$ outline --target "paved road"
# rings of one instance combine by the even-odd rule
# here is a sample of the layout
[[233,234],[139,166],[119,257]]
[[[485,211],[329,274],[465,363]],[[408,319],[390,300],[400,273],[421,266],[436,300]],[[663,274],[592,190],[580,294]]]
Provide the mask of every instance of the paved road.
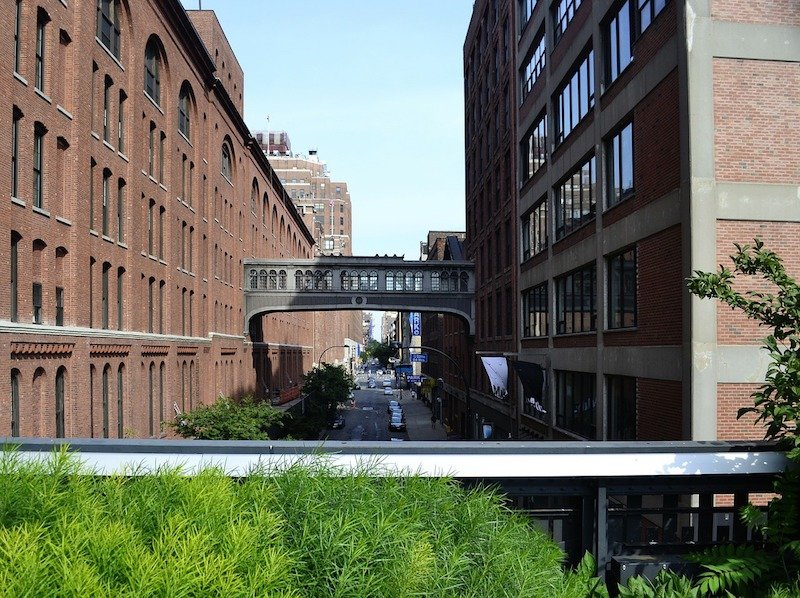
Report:
[[[345,422],[344,428],[337,430],[325,430],[325,437],[332,440],[377,440],[388,441],[392,439],[413,440],[446,440],[446,433],[440,424],[433,428],[430,421],[430,410],[422,401],[410,398],[410,391],[404,389],[400,398],[401,390],[393,389],[393,396],[384,396],[382,386],[368,390],[366,377],[362,375],[357,380],[363,389],[354,391],[355,404],[344,410]],[[399,400],[406,415],[407,432],[388,431],[389,414],[387,412],[388,403],[392,399]]]

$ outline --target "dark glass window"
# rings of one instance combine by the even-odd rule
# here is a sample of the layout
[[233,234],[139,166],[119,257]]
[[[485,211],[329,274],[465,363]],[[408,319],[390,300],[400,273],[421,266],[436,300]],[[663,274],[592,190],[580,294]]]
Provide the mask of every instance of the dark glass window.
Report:
[[575,170],[556,190],[556,223],[555,236],[557,240],[562,238],[586,223],[594,219],[596,214],[596,180],[595,157],[593,156]]
[[124,394],[124,366],[120,363],[117,373],[117,430],[118,438],[124,438],[124,406],[123,402]]
[[589,114],[595,103],[594,80],[594,57],[592,50],[571,74],[565,84],[558,92],[555,99],[556,115],[556,144],[561,143],[585,116]]
[[545,282],[523,292],[523,297],[525,318],[523,324],[523,337],[538,337],[547,336],[548,332],[548,284]]
[[56,287],[56,318],[55,322],[56,326],[64,326],[64,295],[65,291],[63,287]]
[[110,123],[111,119],[110,112],[110,107],[111,89],[113,85],[113,81],[109,76],[105,76],[104,80],[103,103],[103,140],[110,143]]
[[17,197],[19,184],[18,168],[19,148],[19,123],[23,115],[15,105],[13,108],[13,115],[11,135],[11,195],[13,197]]
[[15,72],[19,72],[20,68],[20,53],[21,31],[21,10],[22,0],[17,0],[16,3],[15,22],[14,39],[14,68]]
[[55,380],[55,436],[62,439],[65,435],[65,399],[64,395],[65,391],[65,376],[66,368],[62,366],[58,368]]
[[110,185],[111,171],[104,168],[102,184],[102,235],[109,236],[109,227],[110,195]]
[[101,324],[103,329],[109,329],[109,271],[111,266],[108,262],[104,262],[102,269],[101,290]]
[[543,28],[538,35],[538,40],[533,42],[531,53],[520,72],[521,85],[520,104],[524,102],[527,96],[531,91],[535,82],[544,70],[546,62],[546,57],[545,36]]
[[547,138],[547,113],[541,115],[524,137],[520,146],[521,158],[520,166],[521,184],[526,182],[541,168],[545,165],[547,154],[546,144]]
[[19,388],[21,372],[17,369],[11,369],[11,436],[14,437],[20,436],[20,393]]
[[632,123],[629,123],[606,143],[607,169],[607,203],[608,207],[630,197],[634,194],[633,166],[634,157],[633,148]]
[[34,80],[35,88],[44,92],[45,80],[45,61],[46,39],[46,28],[49,18],[43,9],[39,8],[36,27],[35,65],[35,78]]
[[32,284],[32,306],[33,310],[32,315],[32,322],[36,324],[43,324],[42,291],[42,284],[37,282]]
[[155,364],[151,362],[148,373],[148,421],[149,419],[148,428],[148,433],[151,438],[154,434],[154,423],[155,401]]
[[102,416],[103,438],[109,438],[109,398],[110,390],[109,392],[111,366],[107,364],[104,369],[102,375]]
[[44,175],[43,171],[44,159],[43,153],[44,149],[44,137],[47,131],[42,124],[37,122],[34,127],[33,164],[33,205],[38,208],[44,208]]
[[637,0],[637,10],[638,32],[640,36],[650,25],[655,18],[665,7],[668,1],[669,0]]
[[557,334],[566,334],[592,331],[596,329],[596,303],[595,299],[596,287],[596,268],[593,264],[556,279],[555,283],[556,291],[556,306]]
[[98,0],[97,5],[97,29],[96,34],[101,43],[118,59],[120,58],[120,36],[119,13],[119,0]]
[[608,440],[637,440],[636,378],[621,376],[607,376],[607,383],[609,422]]
[[557,43],[566,30],[568,25],[573,18],[577,9],[581,5],[581,0],[559,0],[554,6],[553,19],[554,17],[554,43]]
[[117,235],[118,241],[124,242],[125,236],[125,230],[124,226],[125,220],[125,195],[126,183],[122,178],[118,179],[117,210]]
[[118,151],[124,154],[126,149],[125,144],[125,131],[124,108],[127,97],[124,91],[120,90],[119,94],[118,117],[118,126],[117,139]]
[[637,323],[637,298],[636,249],[632,248],[608,259],[608,329],[635,327]]
[[155,303],[155,299],[154,295],[155,291],[155,279],[151,277],[148,282],[148,332],[154,332],[154,323]]
[[12,322],[18,322],[18,304],[19,282],[18,274],[19,244],[21,237],[16,231],[11,231],[11,237],[10,260],[10,318]]
[[191,139],[190,135],[191,131],[190,118],[190,92],[187,84],[185,84],[181,89],[179,97],[179,130],[187,139]]
[[633,39],[633,21],[631,13],[631,0],[628,0],[621,5],[613,19],[607,25],[605,31],[605,52],[606,66],[605,70],[607,85],[611,84],[628,65],[633,59],[632,43]]
[[588,439],[596,439],[596,426],[595,419],[596,409],[595,386],[595,373],[588,373],[555,370],[556,392],[556,425]]
[[231,178],[231,155],[230,150],[227,144],[223,144],[221,154],[221,172],[223,176],[230,180]]
[[117,290],[116,288],[117,295],[116,299],[117,309],[117,330],[123,330],[124,318],[124,275],[125,271],[123,268],[119,268],[117,272]]
[[157,43],[153,38],[148,43],[145,50],[144,92],[157,104],[160,104],[160,80],[161,58]]
[[547,249],[548,238],[547,225],[547,202],[546,197],[541,199],[527,215],[522,219],[522,237],[523,261]]

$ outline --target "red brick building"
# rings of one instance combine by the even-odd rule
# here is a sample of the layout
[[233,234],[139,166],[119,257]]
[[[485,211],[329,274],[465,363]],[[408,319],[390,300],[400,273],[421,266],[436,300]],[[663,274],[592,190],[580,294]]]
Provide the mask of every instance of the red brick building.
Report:
[[[757,236],[786,259],[791,270],[798,274],[797,238],[800,232],[800,110],[800,7],[795,0],[776,0],[754,3],[741,0],[504,1],[476,1],[465,48],[468,240],[480,273],[493,266],[497,251],[483,251],[485,232],[502,227],[508,216],[504,207],[507,194],[514,196],[519,323],[517,359],[542,365],[546,374],[545,413],[517,391],[508,407],[519,406],[520,437],[664,440],[760,437],[761,432],[735,416],[766,371],[758,340],[765,332],[723,306],[688,296],[684,280],[696,270],[713,270],[734,251],[733,242],[745,243]],[[477,308],[478,330],[506,330],[498,317]],[[508,193],[486,181],[510,171],[513,181]],[[501,140],[506,119],[516,126],[514,140]],[[506,83],[513,107],[510,120],[505,114]],[[510,37],[512,68],[506,66],[506,37]]]
[[1,122],[8,141],[0,146],[0,160],[9,166],[0,175],[0,235],[6,239],[6,259],[0,261],[0,275],[6,282],[0,297],[0,363],[7,374],[0,379],[0,430],[2,435],[89,437],[154,436],[176,409],[187,409],[225,394],[274,395],[294,388],[311,362],[314,314],[272,315],[247,327],[242,314],[244,257],[311,257],[313,238],[242,119],[243,73],[212,11],[185,11],[177,0],[79,2],[75,0],[16,0],[2,4],[0,24],[9,33],[0,44],[4,67],[0,75],[0,104],[6,108]]

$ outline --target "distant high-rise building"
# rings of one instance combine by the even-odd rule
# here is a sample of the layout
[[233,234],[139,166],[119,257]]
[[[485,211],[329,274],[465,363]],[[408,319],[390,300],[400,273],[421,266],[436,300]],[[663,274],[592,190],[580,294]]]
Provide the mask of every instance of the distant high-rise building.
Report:
[[[288,133],[281,131],[274,131],[267,133],[258,131],[255,136],[268,158],[284,187],[303,217],[304,221],[316,240],[316,255],[352,255],[352,210],[349,191],[346,182],[331,180],[327,164],[319,159],[316,150],[310,150],[307,155],[292,153]],[[269,145],[265,142],[268,134]]]

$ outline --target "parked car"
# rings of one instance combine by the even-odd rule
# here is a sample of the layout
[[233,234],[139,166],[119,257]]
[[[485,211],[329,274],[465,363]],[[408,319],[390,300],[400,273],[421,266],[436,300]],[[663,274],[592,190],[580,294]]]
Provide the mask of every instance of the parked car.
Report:
[[399,414],[393,414],[389,422],[388,427],[389,431],[406,431],[406,424],[401,415]]
[[390,400],[387,406],[387,413],[391,413],[393,407],[399,407],[400,405],[398,401],[396,400]]
[[339,429],[344,428],[345,424],[345,419],[343,414],[336,414],[331,424],[331,429]]
[[368,384],[367,383],[368,388],[376,388],[377,386],[377,384],[375,380],[373,379],[369,379]]
[[385,387],[383,390],[383,394],[386,396],[393,396],[394,394],[394,390],[390,387]]
[[392,385],[392,380],[390,379],[384,379],[382,382],[382,386],[385,387],[391,387]]

